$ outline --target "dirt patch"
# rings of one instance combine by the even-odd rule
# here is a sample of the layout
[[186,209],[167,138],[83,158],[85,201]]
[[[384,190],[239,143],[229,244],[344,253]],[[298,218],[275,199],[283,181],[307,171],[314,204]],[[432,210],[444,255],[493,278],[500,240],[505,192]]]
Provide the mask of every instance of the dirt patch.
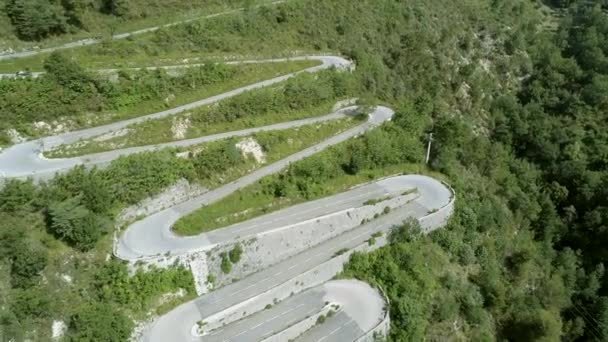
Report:
[[241,152],[244,156],[250,155],[255,159],[257,163],[266,163],[266,156],[263,151],[262,147],[254,138],[249,137],[242,140],[235,145]]
[[184,139],[189,128],[191,123],[189,117],[184,117],[186,118],[175,118],[172,125],[171,130],[174,139]]

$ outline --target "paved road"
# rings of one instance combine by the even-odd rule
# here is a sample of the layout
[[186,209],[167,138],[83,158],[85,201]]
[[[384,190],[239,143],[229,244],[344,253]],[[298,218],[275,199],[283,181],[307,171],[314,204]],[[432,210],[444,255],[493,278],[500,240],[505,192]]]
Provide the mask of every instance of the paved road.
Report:
[[[0,60],[3,60],[29,57],[43,53],[47,53],[59,50],[75,48],[97,44],[101,43],[104,40],[100,38],[87,38],[57,46],[47,48],[4,54],[0,55]],[[129,32],[114,35],[110,38],[113,40],[119,40],[134,36],[156,31],[160,29],[200,20],[236,13],[244,10],[244,8],[235,9],[198,17],[174,22],[168,24],[151,27]],[[254,6],[257,7],[282,3],[285,1],[276,1]]]
[[[352,249],[366,242],[373,233],[380,231],[385,232],[409,218],[421,218],[433,210],[442,208],[451,201],[452,193],[443,184],[428,176],[409,175],[388,178],[370,184],[314,203],[318,206],[341,201],[346,198],[360,195],[369,191],[369,198],[376,198],[416,188],[420,195],[417,199],[396,210],[324,242],[305,251],[234,283],[209,293],[179,307],[163,316],[150,327],[145,336],[144,341],[195,341],[200,339],[191,335],[191,329],[198,321],[258,295],[318,266],[323,264],[333,257],[336,252],[345,248]],[[305,211],[310,208],[310,204],[302,204],[258,219],[258,224],[268,220],[271,225],[277,215],[291,215],[301,210]],[[303,214],[303,217],[288,218],[292,223],[312,214]]]
[[[192,139],[180,142],[174,142],[156,146],[150,146],[131,148],[74,158],[60,159],[47,159],[43,157],[42,153],[56,147],[121,129],[129,125],[142,122],[146,120],[166,117],[199,107],[215,103],[251,90],[276,84],[303,72],[309,72],[313,73],[321,70],[331,68],[344,69],[350,67],[351,63],[343,58],[334,56],[304,56],[296,59],[304,59],[319,60],[321,64],[304,70],[262,81],[201,100],[160,112],[101,126],[80,130],[20,143],[0,151],[0,177],[15,178],[33,177],[37,179],[43,179],[51,177],[55,173],[82,164],[104,164],[123,155],[170,146],[185,146],[224,137],[229,135],[217,135],[205,138]],[[272,129],[283,129],[315,122],[324,119],[312,118],[298,121],[279,124],[257,129],[257,130]],[[387,110],[383,109],[371,118],[368,124],[377,124],[387,119]],[[234,132],[231,134],[238,135],[250,134],[256,130]],[[334,119],[337,115],[324,117],[326,119]],[[275,61],[284,61],[284,59],[279,59]]]
[[284,330],[292,325],[316,314],[327,308],[336,314],[312,331],[310,335],[315,337],[302,339],[308,341],[352,341],[366,332],[374,328],[379,322],[379,317],[383,317],[385,302],[381,295],[366,283],[355,280],[334,280],[307,290],[297,295],[291,297],[268,309],[257,313],[213,331],[203,337],[207,342],[224,341],[244,342],[262,340]]

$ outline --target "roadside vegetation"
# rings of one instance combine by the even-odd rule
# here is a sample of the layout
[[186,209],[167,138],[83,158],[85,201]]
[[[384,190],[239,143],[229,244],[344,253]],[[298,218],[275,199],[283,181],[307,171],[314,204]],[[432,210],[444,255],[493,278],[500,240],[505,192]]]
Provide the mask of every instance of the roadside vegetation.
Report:
[[50,46],[83,38],[100,37],[108,38],[112,35],[182,20],[190,19],[243,7],[248,7],[263,3],[263,1],[248,1],[238,0],[220,1],[214,0],[194,3],[186,1],[175,0],[167,1],[130,1],[116,0],[53,2],[36,0],[32,1],[18,0],[4,0],[0,4],[4,11],[0,17],[0,47],[17,49]]
[[354,79],[348,74],[329,70],[312,75],[307,73],[292,78],[279,86],[250,91],[218,103],[162,119],[150,120],[127,127],[124,135],[113,137],[100,141],[99,137],[63,146],[46,154],[50,157],[68,157],[135,146],[142,146],[192,138],[213,134],[255,127],[324,115],[332,112],[332,108],[338,100],[343,99],[354,92]]
[[[587,341],[608,339],[608,276],[605,271],[608,194],[607,109],[608,17],[602,2],[555,2],[462,0],[362,1],[331,1],[299,0],[240,14],[168,28],[147,36],[70,51],[70,55],[87,67],[110,56],[111,62],[212,54],[269,55],[305,51],[336,51],[356,60],[355,94],[388,103],[398,111],[392,123],[300,162],[220,202],[213,212],[206,208],[177,223],[183,234],[217,228],[217,218],[255,207],[254,216],[295,202],[316,198],[381,175],[429,170],[442,173],[457,192],[456,211],[448,226],[426,237],[418,234],[415,226],[406,225],[390,236],[390,244],[369,254],[354,254],[343,275],[359,278],[382,287],[389,297],[391,321],[390,340],[415,341],[426,339]],[[135,319],[146,310],[153,310],[161,292],[192,288],[192,282],[174,268],[152,277],[107,279],[102,271],[114,267],[111,273],[124,274],[114,261],[104,261],[111,249],[105,223],[120,207],[159,192],[178,179],[197,175],[187,160],[168,152],[143,154],[117,160],[108,169],[88,171],[79,168],[38,187],[28,182],[9,181],[0,195],[0,222],[11,229],[0,229],[0,287],[5,295],[0,297],[1,330],[10,339],[46,340],[53,319],[65,319],[71,341],[94,335],[96,340],[125,341]],[[422,164],[428,132],[435,133],[428,169]],[[72,275],[71,286],[60,275]],[[39,63],[27,58],[19,63]],[[98,229],[88,228],[93,221]]]
[[259,81],[300,70],[316,65],[317,61],[294,61],[290,62],[235,65],[229,65],[218,63],[207,63],[202,66],[182,69],[177,76],[166,70],[122,70],[117,72],[115,79],[109,79],[105,76],[86,71],[75,62],[66,58],[62,53],[53,53],[45,62],[46,74],[38,78],[14,79],[0,79],[0,92],[8,95],[0,97],[0,144],[10,144],[9,129],[15,129],[18,133],[30,137],[35,137],[70,130],[98,125],[153,113],[204,98]]
[[[256,183],[240,190],[216,202],[201,208],[193,213],[178,220],[172,230],[180,235],[195,235],[249,219],[299,203],[324,197],[346,190],[351,187],[380,177],[402,173],[426,173],[425,168],[419,164],[423,155],[423,146],[415,136],[421,134],[422,125],[415,126],[416,119],[413,112],[401,111],[396,114],[397,118],[410,114],[411,126],[405,129],[396,125],[389,124],[368,133],[363,136],[328,149],[318,154],[294,163],[286,170],[280,173],[268,176]],[[425,121],[419,120],[419,125]]]

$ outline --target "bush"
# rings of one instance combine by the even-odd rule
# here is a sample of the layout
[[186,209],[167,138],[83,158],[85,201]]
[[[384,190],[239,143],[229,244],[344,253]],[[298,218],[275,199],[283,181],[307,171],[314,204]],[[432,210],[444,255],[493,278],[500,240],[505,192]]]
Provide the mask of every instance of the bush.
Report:
[[51,204],[48,209],[49,225],[49,231],[60,239],[77,248],[83,250],[88,250],[94,247],[96,243],[102,236],[110,231],[111,225],[111,221],[107,218],[92,212],[81,204],[82,196],[73,197],[61,202],[56,202]]
[[128,340],[134,323],[121,311],[109,304],[103,303],[93,303],[85,306],[71,317],[67,336],[69,341],[87,342],[104,341],[124,341]]
[[225,252],[221,254],[221,270],[226,274],[230,273],[232,269],[232,264],[228,255]]
[[64,13],[64,8],[60,5],[52,1],[44,0],[12,0],[7,3],[6,7],[8,15],[17,32],[19,37],[26,40],[39,40],[52,34],[65,33],[68,29],[67,19]]
[[238,263],[240,261],[243,250],[241,245],[237,243],[233,249],[229,251],[229,257],[230,261],[234,264]]

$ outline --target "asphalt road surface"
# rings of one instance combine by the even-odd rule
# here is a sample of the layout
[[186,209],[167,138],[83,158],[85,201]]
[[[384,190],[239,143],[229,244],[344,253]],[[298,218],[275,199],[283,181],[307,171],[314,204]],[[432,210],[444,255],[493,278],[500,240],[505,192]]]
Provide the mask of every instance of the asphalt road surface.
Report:
[[384,314],[385,301],[379,293],[364,282],[353,280],[334,280],[307,290],[291,297],[267,309],[213,331],[203,336],[204,341],[213,342],[229,341],[244,342],[262,340],[282,331],[296,323],[321,312],[323,308],[333,311],[333,315],[306,334],[301,337],[302,341],[352,341],[377,325]]

